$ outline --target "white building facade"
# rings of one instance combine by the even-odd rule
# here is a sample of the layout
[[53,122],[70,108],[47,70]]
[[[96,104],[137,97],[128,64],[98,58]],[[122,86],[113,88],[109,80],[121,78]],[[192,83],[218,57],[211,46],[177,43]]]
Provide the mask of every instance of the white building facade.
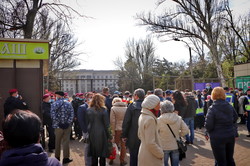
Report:
[[77,70],[62,72],[60,73],[61,89],[62,90],[69,93],[69,95],[72,95],[76,93],[83,93],[92,91],[101,92],[104,86],[105,87],[109,87],[110,91],[113,92],[119,88],[117,83],[118,81],[118,72],[114,70],[90,70],[80,69],[82,70]]

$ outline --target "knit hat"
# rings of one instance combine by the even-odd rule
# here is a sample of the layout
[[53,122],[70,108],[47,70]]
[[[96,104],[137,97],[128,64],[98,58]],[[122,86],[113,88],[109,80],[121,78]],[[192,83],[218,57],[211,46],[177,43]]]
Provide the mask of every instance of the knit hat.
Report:
[[173,103],[167,100],[163,102],[161,102],[161,113],[172,113],[174,111],[174,107]]
[[160,100],[158,96],[151,94],[153,95],[148,95],[144,100],[142,103],[142,108],[151,109],[155,108],[160,102]]

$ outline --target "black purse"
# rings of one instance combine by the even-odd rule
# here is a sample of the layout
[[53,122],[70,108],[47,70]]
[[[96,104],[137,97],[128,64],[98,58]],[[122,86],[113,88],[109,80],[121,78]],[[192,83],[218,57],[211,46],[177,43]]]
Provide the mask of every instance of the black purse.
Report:
[[176,137],[171,128],[168,123],[167,125],[168,127],[176,140],[179,152],[181,153],[179,154],[185,153],[187,151],[187,147],[185,143],[181,138],[180,136],[179,140],[177,139],[176,138]]

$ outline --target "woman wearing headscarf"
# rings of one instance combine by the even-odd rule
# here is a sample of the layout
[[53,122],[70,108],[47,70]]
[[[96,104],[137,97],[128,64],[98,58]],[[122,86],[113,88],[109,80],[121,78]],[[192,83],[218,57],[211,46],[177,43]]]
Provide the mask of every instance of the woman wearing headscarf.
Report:
[[[167,101],[162,102],[161,105],[161,115],[158,119],[159,133],[161,144],[162,147],[164,152],[164,166],[168,166],[168,163],[169,157],[171,162],[171,166],[179,166],[179,153],[177,144],[176,139],[185,135],[188,134],[189,130],[187,126],[180,116],[173,112],[174,110],[174,106],[172,102],[165,100]],[[167,125],[171,128],[176,138],[173,135]]]
[[212,100],[215,102],[209,107],[205,122],[205,127],[208,133],[209,134],[205,136],[208,140],[210,136],[210,142],[215,160],[217,166],[225,166],[227,165],[234,166],[235,164],[234,158],[233,158],[235,142],[235,137],[238,137],[236,123],[238,117],[236,112],[233,106],[226,101],[226,96],[223,88],[219,87],[217,87],[213,89],[212,94]]
[[154,95],[148,95],[144,100],[142,104],[142,109],[141,114],[138,121],[139,128],[138,131],[138,136],[141,141],[141,144],[139,149],[138,160],[138,166],[154,165],[155,166],[163,166],[163,160],[164,154],[162,149],[160,145],[159,137],[157,127],[157,116],[159,112],[160,108],[160,100],[158,96]]
[[99,94],[95,94],[97,95],[94,95],[87,111],[88,130],[89,136],[89,154],[92,158],[92,165],[94,166],[98,166],[98,159],[100,159],[99,162],[100,166],[105,166],[106,164],[106,158],[109,157],[108,141],[111,139],[108,129],[109,127],[109,116],[107,110],[105,106],[105,97]]

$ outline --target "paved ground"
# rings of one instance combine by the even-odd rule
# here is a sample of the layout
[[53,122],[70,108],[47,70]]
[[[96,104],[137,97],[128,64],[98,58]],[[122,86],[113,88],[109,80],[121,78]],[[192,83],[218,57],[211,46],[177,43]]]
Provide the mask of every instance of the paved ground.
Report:
[[[180,164],[182,166],[213,166],[214,164],[213,154],[212,153],[209,141],[206,141],[203,135],[202,136],[203,131],[195,131],[195,140],[193,145],[188,145],[188,150],[186,154],[186,158],[181,161]],[[246,137],[247,133],[247,130],[245,125],[239,125],[239,132],[240,136],[236,143],[234,155],[234,157],[237,166],[249,166],[250,164],[250,156],[249,158],[250,150],[250,138]],[[77,140],[75,140],[70,142],[71,154],[72,159],[73,157],[73,162],[64,165],[73,166],[84,166],[83,150],[82,143]],[[114,162],[113,166],[119,166],[119,157],[117,157],[117,158]],[[129,155],[127,152],[127,155],[126,160],[129,161]],[[52,153],[48,153],[51,157],[55,155]],[[108,159],[107,162],[108,164]]]

